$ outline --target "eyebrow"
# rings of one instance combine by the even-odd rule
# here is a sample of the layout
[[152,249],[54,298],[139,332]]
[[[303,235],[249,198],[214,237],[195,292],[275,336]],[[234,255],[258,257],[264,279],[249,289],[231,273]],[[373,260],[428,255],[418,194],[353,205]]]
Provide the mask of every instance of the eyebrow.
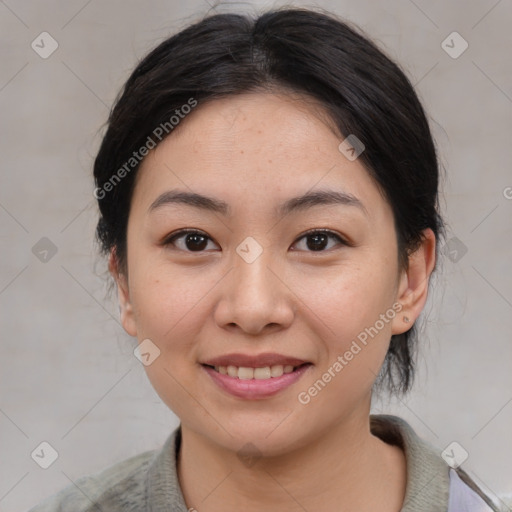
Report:
[[[315,206],[326,205],[341,205],[355,207],[361,210],[368,217],[368,213],[363,203],[355,196],[349,193],[327,189],[322,189],[303,194],[303,195],[291,198],[276,207],[273,213],[280,218],[292,212],[297,212],[306,210]],[[225,216],[231,214],[231,207],[225,202],[218,199],[191,192],[176,190],[171,190],[163,193],[149,206],[148,213],[170,204],[182,204],[207,211],[220,214]]]

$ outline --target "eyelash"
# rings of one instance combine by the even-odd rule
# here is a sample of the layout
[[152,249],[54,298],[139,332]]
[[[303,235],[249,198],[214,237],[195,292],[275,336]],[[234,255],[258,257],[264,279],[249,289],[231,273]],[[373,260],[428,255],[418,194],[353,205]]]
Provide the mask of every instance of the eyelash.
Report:
[[[320,229],[314,228],[300,235],[294,243],[294,246],[299,241],[308,236],[315,234],[327,234],[329,237],[334,238],[342,245],[346,246],[350,246],[350,244],[334,231],[327,229]],[[199,230],[193,229],[183,229],[171,235],[164,240],[162,244],[164,246],[172,245],[174,241],[189,234],[197,234],[209,239],[212,240],[207,234]],[[312,253],[320,253],[327,252],[330,250],[324,250],[320,251],[305,251]],[[192,254],[195,253],[200,254],[206,251],[184,251]]]

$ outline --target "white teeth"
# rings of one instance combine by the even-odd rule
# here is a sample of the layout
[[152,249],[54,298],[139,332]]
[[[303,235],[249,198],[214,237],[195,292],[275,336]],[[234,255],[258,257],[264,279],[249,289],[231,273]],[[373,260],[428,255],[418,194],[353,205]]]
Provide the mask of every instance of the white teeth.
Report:
[[271,366],[271,376],[274,377],[279,377],[284,374],[284,369],[282,365]]
[[241,379],[246,379],[246,380],[254,378],[254,369],[246,367],[239,367],[238,370],[238,378]]
[[262,379],[260,380],[272,378],[271,377],[271,368],[267,366],[268,367],[254,369],[253,374],[255,379]]
[[228,376],[245,380],[255,379],[260,380],[266,380],[272,378],[279,377],[285,374],[293,372],[295,366],[289,365],[276,365],[257,368],[241,367],[231,366],[214,366],[215,370],[220,373]]

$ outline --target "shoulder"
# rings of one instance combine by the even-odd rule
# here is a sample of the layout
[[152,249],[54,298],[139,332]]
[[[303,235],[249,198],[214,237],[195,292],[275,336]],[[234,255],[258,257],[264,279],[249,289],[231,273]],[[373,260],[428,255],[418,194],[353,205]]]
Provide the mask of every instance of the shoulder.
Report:
[[499,512],[495,505],[483,492],[464,470],[460,468],[454,469],[450,467],[450,482],[449,505],[448,512],[455,511],[484,512]]
[[158,450],[150,450],[114,464],[101,471],[84,476],[78,479],[31,509],[29,512],[62,512],[66,511],[81,512],[96,512],[103,509],[113,512],[134,512],[145,508],[146,493],[145,484],[148,469]]
[[389,415],[371,415],[370,419],[371,431],[385,442],[399,446],[404,450],[407,464],[407,483],[406,494],[403,508],[401,512],[412,512],[438,510],[446,510],[450,512],[499,512],[493,503],[467,474],[460,468],[454,469],[448,465],[442,455],[442,451],[417,435],[411,426],[401,418]]

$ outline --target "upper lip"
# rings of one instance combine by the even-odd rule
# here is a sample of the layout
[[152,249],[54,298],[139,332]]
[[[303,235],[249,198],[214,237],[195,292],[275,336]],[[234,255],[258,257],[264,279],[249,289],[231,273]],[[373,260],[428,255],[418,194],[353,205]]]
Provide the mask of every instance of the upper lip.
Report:
[[275,353],[264,353],[257,355],[250,355],[238,353],[233,353],[220,356],[206,360],[202,364],[213,366],[230,366],[255,368],[278,365],[286,365],[299,366],[307,362],[307,361],[297,358]]

